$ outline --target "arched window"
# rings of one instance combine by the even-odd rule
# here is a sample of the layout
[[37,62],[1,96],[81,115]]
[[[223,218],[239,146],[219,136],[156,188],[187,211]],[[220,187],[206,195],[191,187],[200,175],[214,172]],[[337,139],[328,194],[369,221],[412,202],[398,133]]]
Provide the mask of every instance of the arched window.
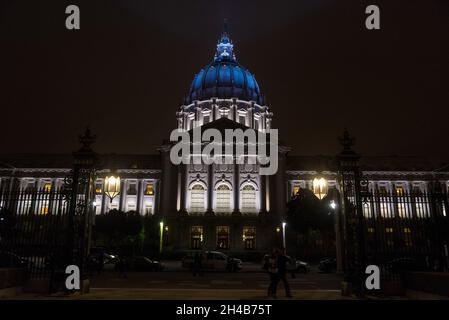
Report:
[[217,188],[216,193],[216,212],[230,212],[231,210],[231,191],[229,187],[225,184],[222,184]]
[[250,213],[255,212],[257,211],[256,202],[256,192],[255,188],[251,185],[245,185],[242,189],[242,198],[241,196],[242,202],[242,207],[241,211],[245,213]]
[[205,210],[205,190],[203,186],[199,184],[197,184],[192,187],[191,192],[190,211],[193,212],[204,212]]

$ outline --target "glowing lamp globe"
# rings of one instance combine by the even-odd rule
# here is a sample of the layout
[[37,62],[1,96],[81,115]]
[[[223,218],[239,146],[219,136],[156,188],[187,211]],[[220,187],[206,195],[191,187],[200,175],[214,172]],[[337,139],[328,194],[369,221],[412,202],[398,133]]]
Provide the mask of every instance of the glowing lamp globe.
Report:
[[321,200],[326,196],[328,191],[328,187],[326,179],[322,178],[315,178],[313,181],[313,192],[317,198]]
[[120,177],[111,175],[113,176],[107,176],[105,179],[105,183],[104,190],[105,194],[109,197],[111,202],[116,196],[120,194]]

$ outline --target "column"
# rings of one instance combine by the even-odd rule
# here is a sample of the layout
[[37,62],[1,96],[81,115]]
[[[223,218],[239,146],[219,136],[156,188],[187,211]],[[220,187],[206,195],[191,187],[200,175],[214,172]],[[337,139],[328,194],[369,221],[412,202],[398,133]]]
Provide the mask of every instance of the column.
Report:
[[234,164],[234,186],[233,191],[234,189],[234,207],[233,214],[239,215],[240,213],[240,182],[239,165],[237,164],[237,160],[235,157]]
[[255,103],[251,102],[251,107],[248,108],[248,123],[250,128],[254,128],[254,119],[253,114],[254,108],[254,104]]
[[196,117],[195,117],[199,127],[201,125],[203,124],[202,117],[201,109],[200,107],[196,107]]
[[180,172],[180,186],[179,190],[180,194],[180,213],[184,214],[187,213],[186,206],[186,165],[184,164],[180,164],[179,168]]
[[137,183],[137,188],[136,211],[141,215],[145,214],[142,211],[142,207],[143,189],[143,185],[144,181],[143,179],[139,179]]
[[214,185],[213,187],[214,175],[214,169],[213,164],[210,164],[208,167],[208,187],[207,192],[208,190],[207,201],[207,209],[206,213],[209,214],[213,214],[213,193]]
[[119,206],[119,210],[122,211],[124,210],[125,201],[126,189],[127,184],[125,179],[123,179],[122,181],[121,179],[121,184],[120,191],[121,191],[120,195]]
[[266,177],[265,175],[261,175],[259,176],[260,182],[260,214],[265,214],[267,213],[266,206]]
[[160,185],[159,189],[160,195],[160,205],[158,213],[161,217],[167,217],[176,214],[177,210],[176,205],[177,201],[177,184],[178,172],[175,165],[170,161],[170,145],[165,145],[160,147],[161,160],[162,164],[162,171]]
[[104,193],[104,179],[102,180],[101,191],[102,191],[101,194],[101,214],[104,214],[106,209],[106,203],[107,197]]
[[160,181],[158,178],[157,180],[153,180],[154,195],[153,196],[153,215],[159,213],[160,201]]

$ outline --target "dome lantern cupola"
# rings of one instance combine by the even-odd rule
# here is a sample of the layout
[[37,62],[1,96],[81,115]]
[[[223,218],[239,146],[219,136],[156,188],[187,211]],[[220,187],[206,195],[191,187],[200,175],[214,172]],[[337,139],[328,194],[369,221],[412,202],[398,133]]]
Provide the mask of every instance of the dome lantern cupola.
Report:
[[217,45],[213,61],[208,65],[201,69],[192,82],[189,92],[185,99],[184,104],[188,105],[192,103],[196,100],[200,101],[213,98],[224,99],[230,99],[235,98],[247,101],[252,101],[263,106],[264,102],[264,98],[260,91],[259,86],[253,74],[243,66],[238,63],[235,57],[234,50],[234,46],[228,32],[226,24]]
[[219,119],[224,117],[248,127],[260,130],[270,129],[272,113],[265,103],[265,99],[253,74],[236,60],[233,43],[231,39],[225,22],[223,31],[217,43],[213,60],[196,74],[185,99],[177,114],[178,128],[188,130]]

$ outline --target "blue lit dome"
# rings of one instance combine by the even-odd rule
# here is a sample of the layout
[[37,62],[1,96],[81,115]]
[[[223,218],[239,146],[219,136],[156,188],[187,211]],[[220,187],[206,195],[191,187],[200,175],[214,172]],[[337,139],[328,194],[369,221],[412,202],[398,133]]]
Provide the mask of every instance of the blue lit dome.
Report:
[[237,62],[233,50],[233,44],[226,31],[224,31],[217,45],[217,50],[213,62],[203,68],[195,77],[191,85],[189,93],[185,100],[185,104],[189,104],[196,100],[206,100],[212,98],[226,99],[235,98],[247,101],[253,101],[261,105],[264,105],[264,98],[260,91],[259,86],[254,76],[244,67]]

